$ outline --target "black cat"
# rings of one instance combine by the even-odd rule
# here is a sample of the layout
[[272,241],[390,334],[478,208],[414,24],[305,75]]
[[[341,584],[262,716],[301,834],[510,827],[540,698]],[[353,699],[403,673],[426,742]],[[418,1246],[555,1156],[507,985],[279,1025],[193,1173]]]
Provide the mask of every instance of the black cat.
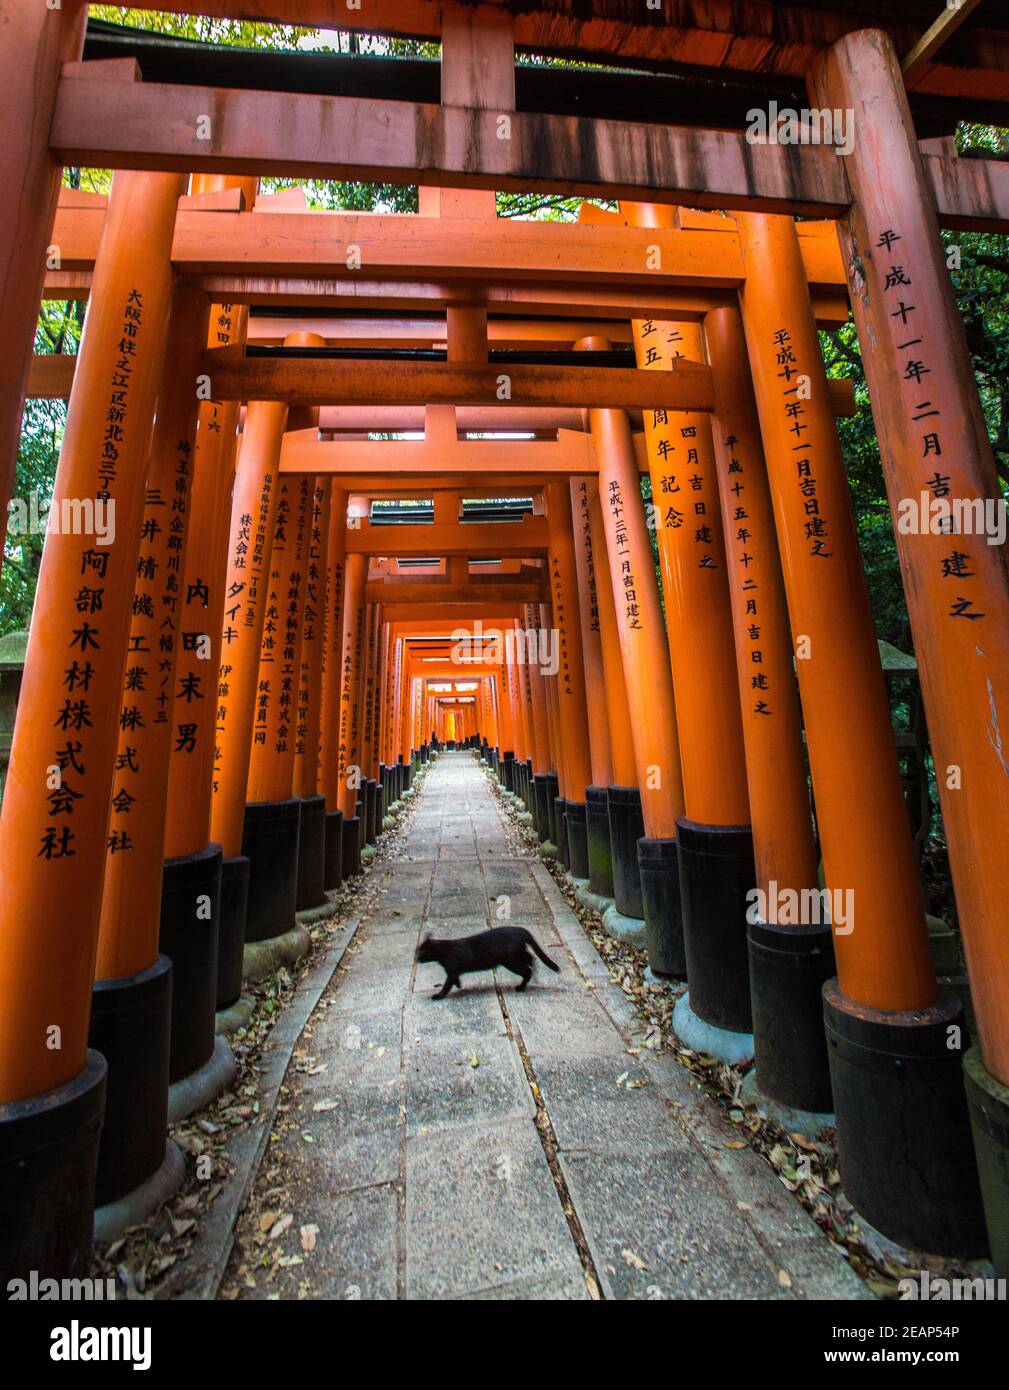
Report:
[[503,967],[522,978],[517,991],[524,990],[533,974],[534,962],[529,953],[529,947],[551,971],[559,972],[559,967],[541,948],[529,931],[521,927],[499,927],[464,938],[442,939],[425,938],[419,945],[416,958],[418,963],[438,962],[446,970],[446,979],[440,991],[432,997],[437,1000],[446,998],[453,985],[461,989],[460,974]]

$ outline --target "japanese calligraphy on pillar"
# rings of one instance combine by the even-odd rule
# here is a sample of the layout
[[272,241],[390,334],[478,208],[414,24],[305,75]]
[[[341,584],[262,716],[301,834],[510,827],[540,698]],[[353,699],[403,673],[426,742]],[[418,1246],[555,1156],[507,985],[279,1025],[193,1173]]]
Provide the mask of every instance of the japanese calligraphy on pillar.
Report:
[[[192,474],[192,451],[189,439],[178,440],[170,489],[167,496],[158,476],[152,476],[147,489],[127,657],[108,839],[109,852],[115,855],[135,848],[130,831],[131,820],[144,814],[142,799],[144,757],[154,738],[167,735],[171,716],[181,592],[181,577]],[[194,678],[189,677],[189,687],[180,693],[187,701],[205,698]]]
[[589,627],[592,632],[600,631],[597,585],[593,549],[593,540],[590,517],[590,500],[587,480],[583,478],[579,482],[576,489],[578,510],[577,523],[577,537],[583,551],[588,579],[588,598]]
[[803,524],[803,542],[813,558],[830,559],[833,553],[829,548],[830,523],[821,508],[816,475],[816,459],[808,443],[801,438],[810,428],[803,418],[806,413],[805,402],[800,392],[801,382],[808,379],[808,371],[798,359],[795,345],[787,328],[782,327],[773,331],[771,346],[778,370],[776,374],[781,383],[780,406],[786,422],[786,433],[794,442],[789,446],[793,454],[795,483],[802,498]]
[[[79,568],[80,584],[71,599],[70,633],[62,685],[65,693],[52,721],[56,736],[51,764],[59,769],[59,777],[47,779],[47,823],[35,856],[47,862],[75,855],[74,817],[83,810],[84,794],[75,780],[84,776],[87,754],[88,730],[92,727],[92,703],[99,698],[119,698],[110,692],[99,695],[91,654],[100,650],[103,639],[103,602],[107,584],[123,581],[115,575],[113,547],[97,546],[97,525],[82,531]],[[120,451],[125,441],[137,338],[143,319],[142,294],[136,289],[130,290],[122,307],[121,331],[106,398],[102,444],[95,462],[95,514],[113,505]]]
[[772,716],[770,676],[764,662],[764,653],[761,643],[760,585],[756,576],[768,559],[761,552],[761,542],[768,544],[770,537],[753,534],[747,502],[743,495],[747,485],[743,443],[731,433],[723,441],[728,460],[726,465],[728,501],[725,511],[727,529],[731,512],[731,527],[726,534],[726,551],[736,564],[731,567],[731,580],[746,620],[744,630],[749,647],[749,663],[754,669],[748,673],[752,713],[762,716]]
[[[710,427],[707,417],[699,413],[656,409],[643,411],[656,523],[664,544],[666,561],[674,570],[678,585],[691,584],[690,570],[713,571],[722,569],[721,521]],[[704,361],[699,326],[647,319],[633,322],[639,367],[652,370],[669,370],[674,360],[683,356],[695,361]],[[686,603],[692,599],[688,588],[684,596]]]
[[255,513],[241,512],[232,520],[234,532],[226,593],[221,662],[218,674],[217,728],[218,740],[215,747],[213,790],[218,792],[222,752],[221,736],[228,721],[230,682],[235,669],[229,656],[244,633],[247,642],[257,624],[257,611],[267,550],[267,536],[271,517],[274,482],[273,474],[268,471],[262,477],[259,500]]
[[606,503],[613,523],[614,540],[617,557],[626,625],[631,630],[642,630],[640,609],[628,535],[625,504],[621,485],[618,479],[611,479],[607,489]]
[[[939,348],[928,340],[928,316],[920,316],[915,300],[913,275],[900,254],[900,233],[891,227],[880,230],[874,246],[890,262],[883,278],[883,295],[887,299],[893,339],[898,352],[904,354],[901,378],[904,388],[907,434],[919,444],[922,489],[932,502],[949,501],[953,485],[952,474],[943,471],[944,439],[940,409],[929,399],[927,377],[931,374],[930,359]],[[978,596],[970,582],[978,577],[971,547],[980,543],[977,536],[969,540],[956,529],[956,520],[951,508],[949,516],[939,518],[939,533],[944,536],[936,562],[941,579],[950,581],[948,617],[976,623],[988,615],[978,607]],[[931,534],[931,526],[922,525],[922,533]]]

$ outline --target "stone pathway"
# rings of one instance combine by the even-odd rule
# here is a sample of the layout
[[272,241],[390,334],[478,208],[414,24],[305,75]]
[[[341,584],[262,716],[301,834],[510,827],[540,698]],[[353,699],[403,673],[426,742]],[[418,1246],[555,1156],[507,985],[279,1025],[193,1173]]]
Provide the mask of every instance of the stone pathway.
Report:
[[[227,1279],[241,1297],[582,1299],[589,1298],[860,1298],[866,1291],[843,1259],[755,1153],[728,1147],[739,1135],[674,1058],[639,1048],[636,1017],[541,863],[514,844],[483,772],[469,753],[447,753],[430,769],[404,840],[329,987],[304,1028],[285,1081],[271,1144],[239,1228]],[[527,926],[561,967],[557,976],[540,965],[526,993],[507,971],[464,977],[464,991],[433,1003],[444,972],[413,960],[421,934],[461,936],[507,922]]]

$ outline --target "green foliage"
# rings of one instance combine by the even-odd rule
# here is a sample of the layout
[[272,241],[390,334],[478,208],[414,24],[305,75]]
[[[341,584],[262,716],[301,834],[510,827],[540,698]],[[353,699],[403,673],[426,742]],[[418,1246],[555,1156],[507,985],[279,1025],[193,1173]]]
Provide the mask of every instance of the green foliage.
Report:
[[232,47],[243,47],[273,50],[287,50],[299,47],[301,42],[314,36],[315,29],[267,22],[255,22],[200,16],[185,16],[112,5],[92,4],[88,15],[94,19],[155,33]]
[[[28,505],[33,491],[44,502],[51,498],[56,466],[66,418],[66,405],[64,401],[29,400],[25,407],[15,473],[14,496]],[[16,534],[12,531],[6,538],[3,566],[0,576],[0,635],[27,627],[29,623],[43,546],[44,535],[25,532]],[[37,353],[73,353],[79,344],[84,305],[79,301],[43,301],[34,345]]]

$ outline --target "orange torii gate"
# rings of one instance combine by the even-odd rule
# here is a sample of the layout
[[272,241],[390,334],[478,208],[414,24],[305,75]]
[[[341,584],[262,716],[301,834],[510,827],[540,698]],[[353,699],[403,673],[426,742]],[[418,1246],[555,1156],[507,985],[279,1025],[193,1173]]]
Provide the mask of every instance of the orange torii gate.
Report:
[[[606,780],[612,887],[625,916],[648,917],[649,949],[660,974],[686,969],[708,1050],[739,1044],[749,964],[759,1085],[768,1099],[811,1106],[832,1091],[848,1195],[885,1232],[924,1249],[973,1255],[984,1238],[960,1067],[965,1037],[959,1001],[936,989],[834,417],[851,399],[824,375],[817,323],[838,324],[851,294],[893,512],[923,487],[972,505],[1000,500],[975,384],[937,232],[940,226],[1004,228],[1009,217],[1005,170],[921,151],[893,43],[899,29],[860,31],[831,13],[780,5],[764,68],[797,65],[830,107],[852,108],[866,133],[841,155],[818,146],[749,143],[741,133],[517,113],[514,98],[515,40],[583,55],[608,48],[592,18],[563,18],[550,2],[474,10],[410,0],[389,4],[388,30],[442,36],[442,104],[385,111],[380,124],[358,99],[157,85],[139,81],[135,65],[79,63],[84,7],[0,6],[15,43],[1,59],[5,187],[25,190],[0,219],[1,317],[17,368],[0,396],[0,447],[9,478],[23,389],[69,394],[56,498],[116,502],[118,534],[106,553],[72,535],[49,536],[42,568],[2,816],[4,894],[0,901],[0,1125],[16,1179],[5,1188],[3,1268],[81,1273],[88,1249],[102,1103],[103,1063],[88,1047],[94,996],[110,988],[128,1000],[151,993],[153,895],[133,924],[114,863],[131,803],[165,817],[165,844],[145,850],[156,884],[161,853],[179,876],[170,900],[201,924],[202,956],[188,975],[183,943],[173,942],[178,979],[172,1045],[234,985],[250,916],[231,907],[229,987],[221,986],[222,858],[263,870],[276,851],[296,885],[301,860],[322,858],[325,886],[355,872],[380,810],[434,740],[479,740],[577,877],[606,882],[599,780]],[[1005,1267],[1009,1027],[1001,843],[1009,815],[999,713],[1009,694],[1008,595],[1003,557],[974,538],[897,531],[981,1039],[965,1060],[990,1242]],[[190,430],[179,363],[208,379],[213,401],[199,408],[190,495],[214,514],[193,515],[176,652],[179,595],[166,587],[160,670],[168,670],[175,746],[165,767],[165,738],[126,743],[123,713],[153,707],[139,572],[167,463],[164,405]],[[282,195],[273,209],[248,186],[257,171],[425,182],[416,218],[313,214]],[[771,884],[809,892],[815,867],[791,658],[795,658],[827,892],[853,896],[856,916],[833,920],[836,978],[824,933],[779,916]],[[494,216],[493,191],[538,187],[621,201],[629,222],[589,209],[578,226],[509,222]],[[551,633],[558,663],[443,660],[457,609],[460,626],[499,620],[505,634]],[[751,3],[686,26],[622,25],[621,56],[698,56],[707,23],[761,35]],[[41,294],[88,297],[87,329],[76,361],[31,360],[32,328]],[[136,1081],[146,1124],[143,1167],[160,1159],[167,1078],[151,1062]],[[396,361],[396,371],[338,352],[352,343],[446,343],[446,361]],[[432,496],[432,521],[390,526],[362,519],[357,498]],[[97,163],[117,170],[108,201],[58,190],[62,163]],[[531,497],[522,520],[470,521],[461,500],[485,491]],[[971,84],[935,58],[917,57],[913,77],[967,102]],[[288,807],[285,836],[244,837],[248,806]],[[246,306],[286,304],[292,321],[251,339]],[[275,0],[284,19],[325,23],[332,0]],[[703,918],[714,883],[725,896],[718,941],[690,924]],[[647,471],[659,540],[662,588],[655,574],[640,476]],[[203,13],[256,17],[253,0],[202,0]],[[110,1049],[110,1106],[125,1077],[129,1038]],[[200,111],[227,110],[210,141],[188,134]],[[294,909],[260,915],[251,937],[285,929]],[[423,440],[372,440],[347,436],[424,427]],[[468,440],[466,433],[523,429],[530,440]],[[301,819],[310,803],[325,832],[301,843]],[[798,1096],[788,1079],[799,1053],[813,1057]],[[684,962],[667,950],[686,907]],[[640,355],[613,363],[610,344],[633,342]],[[1007,100],[1004,75],[987,70],[993,99]],[[751,887],[763,893],[744,951]],[[357,248],[333,278],[333,248]],[[366,17],[340,11],[340,25],[361,28]],[[376,316],[403,315],[402,337]],[[732,959],[733,1001],[719,972]]]

